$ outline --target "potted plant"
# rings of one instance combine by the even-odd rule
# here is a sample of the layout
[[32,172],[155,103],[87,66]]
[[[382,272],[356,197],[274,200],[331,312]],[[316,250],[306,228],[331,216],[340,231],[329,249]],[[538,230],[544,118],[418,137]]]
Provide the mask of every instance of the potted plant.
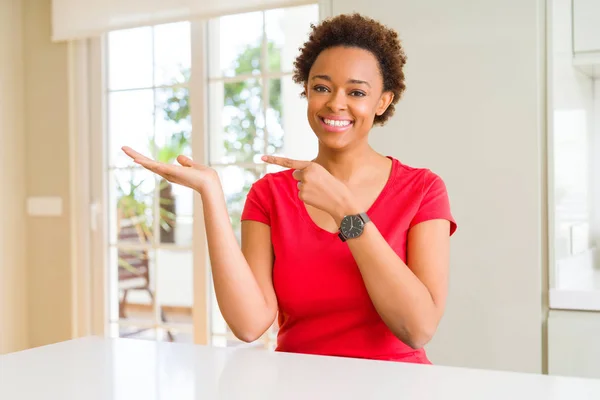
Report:
[[[117,221],[118,237],[119,241],[133,241],[143,243],[150,241],[152,237],[152,228],[149,222],[149,207],[147,201],[148,194],[143,192],[140,188],[144,181],[135,183],[132,175],[124,186],[117,182]],[[136,250],[127,251],[119,249],[118,260],[119,266],[126,271],[119,271],[119,273],[125,272],[131,274],[138,274],[140,270],[136,267],[140,262],[144,263],[147,262],[147,255],[143,252]]]

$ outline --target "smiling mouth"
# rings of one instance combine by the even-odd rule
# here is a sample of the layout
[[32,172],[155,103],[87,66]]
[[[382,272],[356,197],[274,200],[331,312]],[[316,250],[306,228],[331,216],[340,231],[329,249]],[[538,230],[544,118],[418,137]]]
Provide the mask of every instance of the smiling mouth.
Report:
[[334,128],[344,128],[349,126],[353,124],[353,121],[349,120],[334,120],[320,117],[321,120],[326,126]]

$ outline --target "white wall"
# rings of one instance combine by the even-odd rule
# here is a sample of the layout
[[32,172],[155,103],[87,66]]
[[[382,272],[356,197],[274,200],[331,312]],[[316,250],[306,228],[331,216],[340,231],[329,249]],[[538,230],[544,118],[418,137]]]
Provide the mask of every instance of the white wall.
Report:
[[23,91],[24,90],[22,24],[22,2],[18,0],[0,0],[0,354],[23,349],[28,346],[27,317],[27,292],[25,250],[24,246],[25,236],[25,162],[23,155],[25,151],[25,143],[23,117],[24,102]]
[[409,0],[399,1],[333,0],[333,14],[357,11],[378,19],[399,31],[407,53],[407,91],[398,108],[397,113],[387,126],[372,133],[372,143],[378,150],[397,157],[407,164],[428,167],[441,175],[448,186],[453,211],[459,227],[452,241],[451,283],[447,312],[435,338],[428,348],[432,362],[440,364],[532,372],[542,372],[542,323],[543,242],[546,234],[543,229],[544,201],[543,174],[545,162],[543,154],[544,88],[543,39],[544,1],[437,1]]

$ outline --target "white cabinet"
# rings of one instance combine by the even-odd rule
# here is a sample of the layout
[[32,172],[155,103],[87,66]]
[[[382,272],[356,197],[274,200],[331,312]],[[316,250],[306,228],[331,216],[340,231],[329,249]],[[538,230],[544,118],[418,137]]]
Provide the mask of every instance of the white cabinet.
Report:
[[573,376],[592,378],[600,378],[600,313],[594,312],[584,312],[551,310],[548,319],[548,373],[552,375]]
[[600,0],[572,0],[572,15],[573,65],[591,78],[596,79],[600,79]]
[[596,52],[600,55],[600,0],[573,0],[573,49],[574,53],[585,53]]

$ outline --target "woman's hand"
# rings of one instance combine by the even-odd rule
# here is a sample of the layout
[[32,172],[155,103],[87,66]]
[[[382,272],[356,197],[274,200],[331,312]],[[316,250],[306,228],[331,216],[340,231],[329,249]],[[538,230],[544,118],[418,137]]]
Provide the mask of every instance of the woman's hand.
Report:
[[155,161],[125,146],[122,149],[134,162],[159,175],[168,181],[177,184],[185,186],[197,191],[201,194],[211,185],[218,181],[218,175],[214,169],[195,163],[189,158],[180,154],[177,159],[180,165],[167,164]]
[[271,156],[263,156],[262,160],[268,163],[294,169],[293,176],[298,182],[298,197],[306,204],[324,211],[331,215],[338,224],[345,215],[361,212],[355,206],[351,193],[347,186],[328,172],[323,166],[314,162],[294,160],[287,158]]

